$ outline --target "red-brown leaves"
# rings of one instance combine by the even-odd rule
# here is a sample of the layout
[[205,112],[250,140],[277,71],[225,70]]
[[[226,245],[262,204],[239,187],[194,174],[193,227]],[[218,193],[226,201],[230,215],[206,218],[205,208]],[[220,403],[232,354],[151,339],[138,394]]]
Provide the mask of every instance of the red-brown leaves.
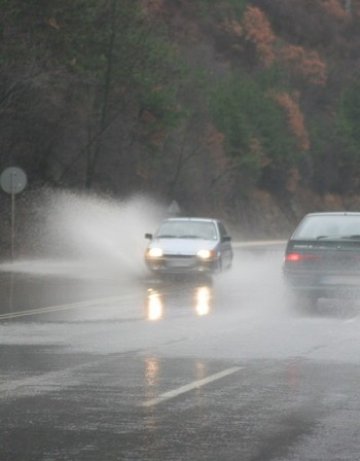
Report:
[[296,99],[286,92],[274,94],[274,98],[281,107],[285,110],[287,117],[289,127],[291,131],[297,140],[297,143],[300,150],[305,151],[309,150],[310,146],[309,136],[304,123],[304,117],[302,112]]
[[243,25],[244,35],[246,39],[254,44],[259,55],[260,59],[265,66],[268,66],[272,64],[275,58],[273,47],[276,38],[272,30],[270,23],[265,14],[262,10],[256,7],[248,7],[245,12],[243,20]]
[[142,0],[141,5],[142,3],[142,7],[146,14],[147,13],[153,14],[155,13],[157,14],[163,11],[165,7],[164,2],[164,0]]
[[248,7],[244,15],[243,24],[246,38],[256,43],[262,43],[270,45],[275,41],[275,37],[270,24],[264,12],[256,7]]
[[280,52],[280,59],[286,64],[292,67],[293,71],[305,78],[311,83],[318,85],[325,85],[327,78],[327,67],[325,62],[321,58],[317,51],[313,50],[309,51],[300,46],[290,45],[285,45]]
[[349,15],[346,11],[344,7],[344,3],[342,1],[338,0],[322,0],[322,6],[327,13],[337,19],[341,20],[345,20],[349,18]]
[[[277,38],[273,31],[270,23],[265,14],[260,8],[254,7],[248,7],[245,12],[242,24],[242,28],[237,22],[236,27],[232,26],[233,35],[242,36],[254,45],[258,54],[260,61],[267,67],[277,61],[281,62],[292,69],[296,75],[300,75],[312,84],[319,85],[325,85],[327,78],[327,68],[326,64],[321,58],[317,51],[313,50],[306,50],[300,46],[290,45],[286,45],[282,46],[278,44],[277,50],[275,46]],[[341,8],[340,4],[337,5],[336,0],[327,0],[326,5],[339,14],[341,11],[346,14],[345,10]],[[338,10],[334,10],[336,5],[338,6]]]

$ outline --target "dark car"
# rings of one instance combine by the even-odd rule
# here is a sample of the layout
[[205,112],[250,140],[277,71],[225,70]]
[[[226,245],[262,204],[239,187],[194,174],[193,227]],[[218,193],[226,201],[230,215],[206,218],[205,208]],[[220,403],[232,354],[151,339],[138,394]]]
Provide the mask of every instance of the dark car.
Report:
[[283,268],[284,275],[287,286],[297,301],[305,307],[315,307],[317,301],[320,297],[331,298],[341,298],[360,295],[360,213],[350,212],[323,212],[309,214],[304,217],[287,243]]
[[197,273],[210,274],[222,271],[231,267],[233,255],[231,239],[227,232],[223,223],[216,219],[194,218],[171,218],[164,221],[154,235],[152,234],[144,234],[150,241],[145,252],[145,262],[148,268],[153,272],[159,274],[176,274]]

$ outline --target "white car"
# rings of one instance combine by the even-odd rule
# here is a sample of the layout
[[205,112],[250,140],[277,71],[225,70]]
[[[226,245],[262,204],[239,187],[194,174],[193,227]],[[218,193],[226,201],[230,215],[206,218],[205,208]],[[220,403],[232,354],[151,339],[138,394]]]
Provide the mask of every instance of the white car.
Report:
[[230,268],[232,264],[233,254],[231,239],[221,221],[214,219],[182,217],[184,218],[171,218],[163,221],[159,228],[154,235],[147,233],[144,237],[150,240],[145,253],[145,262],[147,266],[152,272],[160,274],[213,273],[220,272]]

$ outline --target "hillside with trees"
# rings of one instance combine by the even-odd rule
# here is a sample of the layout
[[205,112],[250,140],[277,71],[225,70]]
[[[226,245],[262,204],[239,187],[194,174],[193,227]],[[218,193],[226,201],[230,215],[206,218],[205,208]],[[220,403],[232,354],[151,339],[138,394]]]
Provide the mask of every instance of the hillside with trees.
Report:
[[14,164],[27,170],[30,190],[48,187],[99,192],[122,198],[139,192],[169,202],[175,199],[190,214],[212,214],[223,218],[235,226],[241,221],[244,229],[266,228],[268,234],[279,235],[307,211],[329,209],[359,209],[360,176],[360,0],[50,0],[0,0],[1,65],[0,70],[0,152],[1,170]]

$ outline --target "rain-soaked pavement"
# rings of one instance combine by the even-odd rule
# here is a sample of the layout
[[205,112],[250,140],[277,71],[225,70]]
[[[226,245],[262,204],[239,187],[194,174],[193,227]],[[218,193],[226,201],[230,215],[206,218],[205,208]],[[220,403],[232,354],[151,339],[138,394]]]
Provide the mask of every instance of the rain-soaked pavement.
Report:
[[2,267],[0,278],[1,311],[0,316],[0,461],[165,460],[317,461],[360,460],[360,377],[359,306],[341,301],[320,301],[318,311],[310,316],[293,311],[284,293],[281,277],[282,247],[275,247],[270,251],[237,251],[233,270],[212,280],[171,281],[159,282],[146,275],[128,276],[84,263],[39,261],[21,262]]

